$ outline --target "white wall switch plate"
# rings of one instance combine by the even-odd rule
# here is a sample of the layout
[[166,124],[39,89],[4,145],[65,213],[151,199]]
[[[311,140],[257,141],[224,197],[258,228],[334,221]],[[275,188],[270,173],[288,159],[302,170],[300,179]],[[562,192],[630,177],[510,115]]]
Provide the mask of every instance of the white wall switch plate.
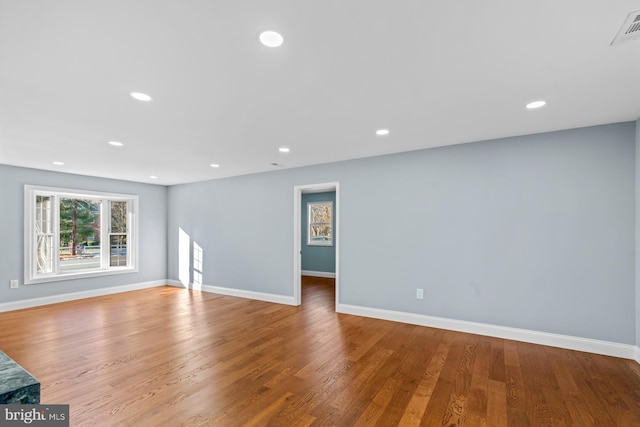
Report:
[[424,293],[423,289],[418,289],[420,288],[416,289],[416,299],[422,300],[423,298],[424,300]]
[[17,289],[19,286],[19,281],[17,280],[10,280],[10,288],[13,289]]

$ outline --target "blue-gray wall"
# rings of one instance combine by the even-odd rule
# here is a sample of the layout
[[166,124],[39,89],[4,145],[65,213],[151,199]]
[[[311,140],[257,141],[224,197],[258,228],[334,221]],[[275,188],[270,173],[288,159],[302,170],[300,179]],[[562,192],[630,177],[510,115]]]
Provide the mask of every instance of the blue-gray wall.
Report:
[[635,168],[636,177],[635,188],[636,194],[636,250],[635,254],[636,258],[636,325],[636,346],[640,346],[640,118],[636,122],[636,170]]
[[[0,165],[0,195],[2,202],[0,213],[0,303],[111,287],[167,279],[166,265],[167,248],[166,239],[166,223],[167,187],[97,178],[2,165]],[[85,190],[135,194],[139,195],[139,272],[46,283],[24,286],[24,184]],[[19,279],[20,286],[17,290],[8,288],[10,279]]]
[[[301,269],[307,271],[335,273],[335,242],[337,238],[335,223],[336,192],[326,192],[322,193],[302,194],[301,219],[301,244],[302,252]],[[328,201],[333,202],[333,214],[332,218],[334,235],[334,245],[330,246],[311,246],[307,245],[308,226],[308,208],[307,203],[312,202],[323,202]]]
[[[340,181],[340,303],[430,315],[631,344],[636,343],[635,222],[635,123],[630,122],[431,149],[170,187],[168,203],[168,278],[178,279],[178,235],[180,227],[204,249],[204,284],[293,296],[293,186]],[[424,288],[425,300],[415,300],[415,288]],[[372,200],[383,201],[370,210]]]

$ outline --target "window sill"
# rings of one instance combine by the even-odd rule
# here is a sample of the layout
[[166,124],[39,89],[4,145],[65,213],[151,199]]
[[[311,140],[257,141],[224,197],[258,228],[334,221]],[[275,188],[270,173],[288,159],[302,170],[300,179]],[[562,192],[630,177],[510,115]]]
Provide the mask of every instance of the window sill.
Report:
[[120,268],[112,268],[108,270],[95,270],[76,273],[60,274],[48,276],[43,276],[35,278],[25,278],[24,285],[30,285],[53,282],[64,281],[87,278],[99,277],[120,274],[135,273],[139,271],[136,267],[124,267]]

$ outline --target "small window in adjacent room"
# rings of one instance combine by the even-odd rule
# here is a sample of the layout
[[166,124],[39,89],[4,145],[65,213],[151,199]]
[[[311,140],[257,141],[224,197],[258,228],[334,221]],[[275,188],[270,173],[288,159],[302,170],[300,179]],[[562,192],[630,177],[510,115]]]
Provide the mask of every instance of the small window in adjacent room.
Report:
[[327,202],[310,202],[307,204],[308,210],[308,235],[307,244],[313,246],[333,246],[333,202],[329,201]]
[[32,186],[26,185],[25,193],[25,284],[31,284],[93,276],[137,271],[136,263],[137,219],[138,196]]

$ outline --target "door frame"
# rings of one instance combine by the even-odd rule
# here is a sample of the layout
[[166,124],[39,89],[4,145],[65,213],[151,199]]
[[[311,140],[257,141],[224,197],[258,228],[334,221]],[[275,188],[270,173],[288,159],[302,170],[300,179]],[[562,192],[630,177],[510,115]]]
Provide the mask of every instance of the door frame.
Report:
[[339,303],[339,250],[340,234],[339,230],[340,218],[340,187],[339,182],[324,183],[294,186],[294,231],[293,235],[294,241],[293,247],[294,265],[293,272],[294,276],[293,285],[294,305],[301,305],[301,269],[302,247],[301,243],[302,239],[302,229],[303,219],[301,218],[302,210],[302,194],[325,192],[335,191],[336,195],[335,212],[335,228],[334,232],[335,260],[335,297],[336,311]]

